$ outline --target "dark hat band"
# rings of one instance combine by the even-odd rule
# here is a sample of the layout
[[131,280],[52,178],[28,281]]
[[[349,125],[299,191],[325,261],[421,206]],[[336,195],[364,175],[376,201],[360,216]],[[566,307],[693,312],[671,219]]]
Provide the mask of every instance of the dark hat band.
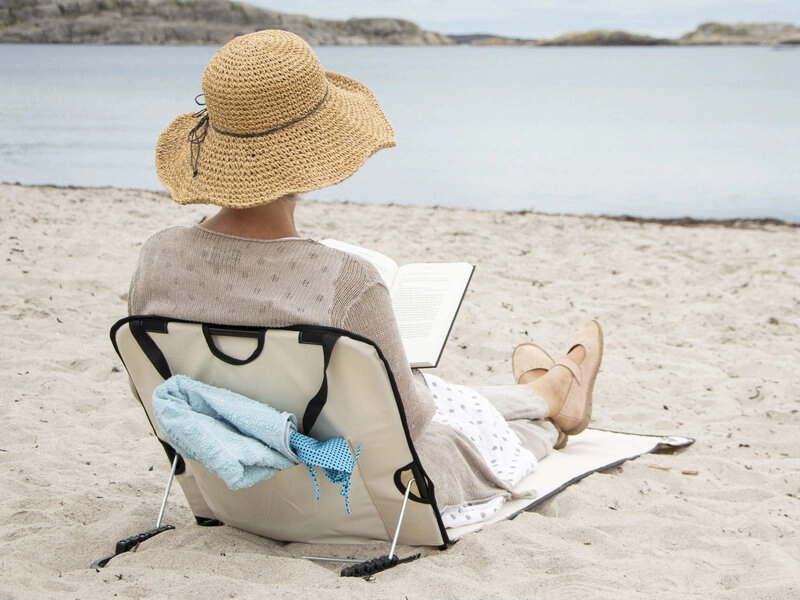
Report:
[[[268,135],[289,127],[306,119],[320,109],[328,97],[330,87],[326,84],[325,93],[319,102],[305,114],[295,119],[265,131],[249,133],[239,133],[223,130],[210,123],[207,107],[199,111],[192,116],[201,120],[189,131],[188,136],[190,147],[191,164],[193,176],[197,176],[200,151],[200,145],[205,139],[209,125],[216,132],[223,135],[239,138],[254,138]],[[204,107],[204,103],[199,100],[202,94],[195,97],[195,102]]]

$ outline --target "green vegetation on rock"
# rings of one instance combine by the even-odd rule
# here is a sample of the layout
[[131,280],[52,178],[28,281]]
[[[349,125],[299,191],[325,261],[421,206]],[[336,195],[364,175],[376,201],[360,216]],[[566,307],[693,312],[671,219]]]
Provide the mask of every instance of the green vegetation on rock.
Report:
[[650,36],[633,34],[625,31],[617,30],[613,31],[601,30],[594,30],[582,32],[568,33],[549,40],[538,41],[536,45],[546,46],[644,46],[673,44],[672,40],[656,38]]

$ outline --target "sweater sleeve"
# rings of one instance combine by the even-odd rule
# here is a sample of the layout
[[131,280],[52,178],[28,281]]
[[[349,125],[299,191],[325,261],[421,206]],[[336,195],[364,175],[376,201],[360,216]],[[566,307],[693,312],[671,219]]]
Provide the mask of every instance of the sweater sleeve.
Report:
[[[366,338],[377,344],[387,361],[397,383],[410,432],[412,439],[418,439],[429,425],[435,412],[435,404],[421,375],[410,368],[392,307],[390,294],[377,272],[373,273],[374,269],[357,261],[348,261],[343,268],[341,280],[346,288],[361,290],[346,305],[346,309],[342,315],[343,328]],[[346,285],[364,277],[359,285]]]
[[493,474],[469,440],[454,430],[432,421],[436,410],[435,403],[421,374],[409,366],[394,314],[389,291],[371,265],[352,261],[341,270],[339,281],[343,288],[350,291],[342,317],[344,329],[368,338],[377,344],[387,360],[397,383],[411,436],[426,472],[435,484],[437,503],[440,509],[457,506],[469,501],[483,501],[509,493],[500,480]]

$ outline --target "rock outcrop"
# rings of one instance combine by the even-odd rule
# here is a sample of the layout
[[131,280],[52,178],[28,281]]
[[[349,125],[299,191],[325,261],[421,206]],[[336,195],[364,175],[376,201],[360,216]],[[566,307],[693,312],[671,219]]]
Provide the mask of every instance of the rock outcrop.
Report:
[[151,44],[198,44],[221,45],[237,35],[268,28],[279,28],[297,33],[313,45],[438,45],[454,43],[448,36],[423,30],[413,22],[398,19],[380,18],[337,21],[277,12],[242,3],[225,0],[0,0],[0,43]]
[[538,41],[536,45],[543,46],[649,46],[674,44],[672,40],[631,33],[619,30],[610,31],[606,30],[592,30],[580,32],[567,33],[552,39]]
[[537,40],[520,38],[513,38],[488,34],[450,34],[450,38],[457,44],[461,45],[482,46],[528,46],[535,45]]
[[452,36],[457,42],[475,45],[525,45],[548,46],[639,46],[672,45],[781,45],[800,44],[800,28],[788,23],[769,23],[727,24],[710,22],[702,24],[694,31],[686,34],[677,39],[660,38],[636,34],[620,30],[595,30],[567,33],[552,39],[530,40],[517,40],[509,38],[496,38],[488,35],[474,36]]
[[755,23],[727,24],[712,22],[702,23],[695,31],[686,34],[678,40],[681,45],[779,45],[800,44],[800,28],[788,23]]

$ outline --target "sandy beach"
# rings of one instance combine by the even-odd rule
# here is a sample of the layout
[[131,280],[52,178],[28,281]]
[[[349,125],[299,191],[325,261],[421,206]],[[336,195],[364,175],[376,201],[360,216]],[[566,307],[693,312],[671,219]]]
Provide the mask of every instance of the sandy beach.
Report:
[[677,453],[649,455],[589,477],[522,515],[467,536],[447,550],[399,548],[400,556],[419,550],[423,558],[365,580],[338,578],[339,565],[310,563],[302,555],[373,557],[387,553],[388,545],[322,546],[277,542],[227,527],[198,528],[177,485],[172,491],[164,521],[177,527],[116,558],[100,573],[88,568],[95,559],[111,553],[116,541],[154,526],[169,466],[128,386],[127,377],[108,339],[109,326],[125,315],[128,284],[142,241],[163,226],[196,222],[213,209],[175,206],[165,194],[132,190],[31,187],[0,184],[3,289],[0,316],[5,343],[1,357],[0,452],[0,600],[36,598],[365,598],[396,599],[624,598],[783,599],[800,597],[800,245],[800,227],[765,223],[684,226],[589,217],[304,201],[297,206],[300,235],[349,241],[391,255],[398,261],[470,261],[478,266],[437,375],[464,384],[511,383],[510,352],[517,343],[533,340],[555,354],[565,351],[574,331],[587,319],[598,319],[605,328],[606,352],[594,397],[594,427],[652,434],[679,434],[697,439],[694,445]]

